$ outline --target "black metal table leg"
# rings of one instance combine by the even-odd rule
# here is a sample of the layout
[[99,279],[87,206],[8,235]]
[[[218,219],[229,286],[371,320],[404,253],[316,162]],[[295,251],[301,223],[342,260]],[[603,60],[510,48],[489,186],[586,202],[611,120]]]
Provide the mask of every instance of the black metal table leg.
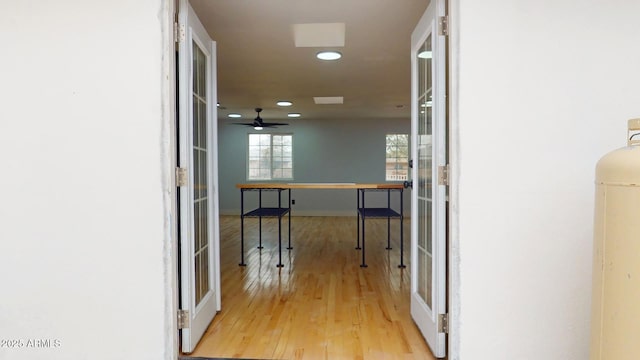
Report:
[[292,207],[291,194],[291,190],[289,187],[288,192],[288,200],[289,204],[288,219],[288,245],[287,249],[289,250],[293,249],[291,245],[291,217]]
[[400,264],[397,266],[400,268],[404,268],[406,267],[403,261],[403,189],[399,189],[400,195]]
[[[393,249],[392,248],[390,244],[390,220],[391,218],[389,214],[387,217],[387,232],[388,238],[387,245],[386,249],[389,250]],[[389,209],[391,208],[390,203],[390,194],[391,190],[389,189],[387,189],[387,197],[388,203],[387,208]]]
[[[281,225],[282,215],[278,213],[278,244],[279,260],[277,265],[275,266],[279,267],[283,267],[282,260],[282,251],[281,230]],[[278,192],[278,209],[282,208],[281,207],[281,191],[283,191],[279,189]]]
[[240,213],[241,221],[241,261],[238,266],[246,266],[246,264],[244,261],[244,189],[241,189],[241,215]]
[[361,217],[362,221],[362,263],[359,267],[367,267],[367,265],[365,259],[365,214],[366,210],[365,203],[365,192],[363,189],[362,196],[362,212],[363,212]]
[[[256,248],[260,249],[263,249],[262,242],[262,217],[260,213],[259,215],[259,246]],[[259,204],[258,208],[261,209],[262,207],[262,189],[259,189]]]
[[357,207],[356,205],[357,216],[356,220],[357,224],[357,244],[355,248],[355,249],[359,250],[361,249],[360,244],[360,215],[361,217],[360,210],[360,189],[357,189]]

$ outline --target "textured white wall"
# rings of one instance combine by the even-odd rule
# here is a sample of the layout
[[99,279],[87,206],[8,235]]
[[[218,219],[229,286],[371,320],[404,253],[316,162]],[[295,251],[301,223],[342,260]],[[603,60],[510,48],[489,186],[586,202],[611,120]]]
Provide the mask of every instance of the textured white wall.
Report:
[[172,47],[163,40],[163,29],[168,29],[169,14],[160,0],[132,1],[123,0],[105,1],[62,0],[57,2],[28,0],[3,3],[0,13],[0,41],[3,45],[0,60],[0,155],[2,166],[0,181],[0,339],[22,341],[22,347],[0,346],[0,359],[158,359],[174,357],[176,353],[172,336],[171,298],[170,239],[166,217],[169,161],[167,104],[163,100],[172,98],[165,81],[168,74],[163,58]]
[[453,80],[459,89],[452,97],[454,137],[454,187],[459,192],[454,196],[453,243],[460,264],[451,273],[460,286],[452,291],[460,296],[453,304],[454,322],[459,331],[451,336],[454,359],[571,359],[580,360],[588,358],[595,162],[606,152],[625,145],[626,120],[640,115],[640,29],[637,25],[640,2],[621,0],[614,1],[530,0],[501,1],[452,0]]

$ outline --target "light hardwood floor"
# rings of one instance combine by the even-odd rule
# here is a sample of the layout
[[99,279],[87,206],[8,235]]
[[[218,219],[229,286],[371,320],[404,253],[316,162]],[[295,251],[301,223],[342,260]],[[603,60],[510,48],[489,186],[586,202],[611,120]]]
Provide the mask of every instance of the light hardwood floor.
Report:
[[[360,268],[361,253],[355,249],[356,235],[356,217],[292,217],[292,250],[286,250],[286,230],[283,230],[283,269],[277,268],[277,219],[263,219],[263,250],[257,250],[257,219],[245,219],[245,267],[240,267],[240,220],[238,216],[222,216],[221,221],[221,241],[222,311],[218,313],[192,356],[247,358],[258,359],[434,359],[410,316],[410,268],[399,269],[399,235],[398,220],[391,220],[392,250],[385,250],[387,238],[386,219],[367,219],[367,268]],[[409,220],[405,218],[405,263],[409,266]],[[283,229],[288,227],[283,219]]]

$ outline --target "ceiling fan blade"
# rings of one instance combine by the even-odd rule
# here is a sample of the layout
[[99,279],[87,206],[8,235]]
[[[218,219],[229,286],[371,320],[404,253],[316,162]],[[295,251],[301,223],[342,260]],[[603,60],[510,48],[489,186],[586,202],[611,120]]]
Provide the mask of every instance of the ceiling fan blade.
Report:
[[233,123],[236,125],[243,125],[253,127],[271,127],[289,125],[288,123],[276,123],[264,122],[262,118],[260,116],[260,112],[263,110],[260,108],[256,108],[257,115],[253,122],[251,123]]

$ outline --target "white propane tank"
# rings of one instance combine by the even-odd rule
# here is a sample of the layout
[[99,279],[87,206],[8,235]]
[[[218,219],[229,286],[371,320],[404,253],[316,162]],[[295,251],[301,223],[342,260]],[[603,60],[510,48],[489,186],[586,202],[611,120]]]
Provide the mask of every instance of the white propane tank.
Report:
[[596,184],[592,295],[591,334],[590,360],[635,360],[640,359],[640,127],[640,118],[628,120],[629,137],[627,146],[608,153],[599,160],[596,167]]

